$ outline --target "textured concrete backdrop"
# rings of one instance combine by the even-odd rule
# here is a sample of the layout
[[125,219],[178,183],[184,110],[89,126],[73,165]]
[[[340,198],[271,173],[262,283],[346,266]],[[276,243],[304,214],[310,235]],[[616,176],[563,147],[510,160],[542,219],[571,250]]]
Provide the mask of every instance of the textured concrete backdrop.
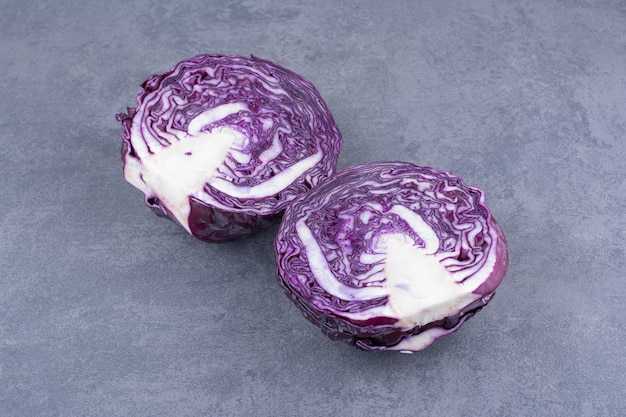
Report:
[[[626,4],[622,1],[268,1],[0,1],[0,416],[626,416],[625,302],[626,180]],[[134,103],[143,79],[197,53],[253,54],[273,60],[309,78],[323,94],[345,138],[339,167],[372,160],[402,160],[451,171],[486,191],[487,201],[506,233],[510,246],[511,267],[493,302],[455,334],[414,355],[361,352],[328,339],[307,322],[277,287],[272,245],[275,228],[238,242],[214,246],[196,241],[172,223],[154,216],[143,204],[142,195],[123,180],[119,155],[121,129],[113,116]]]

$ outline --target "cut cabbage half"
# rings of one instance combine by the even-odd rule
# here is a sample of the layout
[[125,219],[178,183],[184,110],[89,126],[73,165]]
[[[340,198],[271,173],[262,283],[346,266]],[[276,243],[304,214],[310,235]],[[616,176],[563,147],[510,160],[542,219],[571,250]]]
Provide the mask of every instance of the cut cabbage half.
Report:
[[125,179],[144,193],[146,202],[153,211],[176,222],[196,238],[211,242],[222,242],[236,239],[278,222],[287,204],[299,194],[310,189],[334,172],[343,139],[329,110],[314,86],[304,78],[272,62],[254,57],[200,55],[179,63],[165,74],[152,76],[142,84],[143,89],[138,96],[138,106],[116,116],[124,128],[122,154]]
[[275,241],[279,280],[288,295],[310,321],[319,326],[331,338],[344,341],[364,350],[421,351],[440,337],[453,332],[491,300],[507,269],[508,255],[504,234],[485,204],[483,191],[469,186],[452,174],[401,162],[375,162],[347,168],[293,202],[285,213]]

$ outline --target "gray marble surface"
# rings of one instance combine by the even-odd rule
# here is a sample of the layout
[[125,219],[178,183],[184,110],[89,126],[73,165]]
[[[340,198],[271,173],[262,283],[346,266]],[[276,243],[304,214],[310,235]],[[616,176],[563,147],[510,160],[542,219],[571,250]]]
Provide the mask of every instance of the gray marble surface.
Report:
[[[622,1],[319,1],[48,1],[0,0],[0,416],[626,416],[625,302],[626,178],[626,4]],[[345,138],[339,167],[375,160],[403,160],[454,172],[487,192],[487,201],[508,237],[511,262],[509,271],[493,302],[456,333],[413,355],[362,352],[330,340],[304,319],[277,286],[272,242],[276,227],[239,242],[211,245],[195,240],[169,221],[155,217],[144,205],[141,193],[123,180],[120,159],[120,132],[114,115],[134,103],[141,81],[197,53],[253,54],[278,62],[310,79],[324,96]]]

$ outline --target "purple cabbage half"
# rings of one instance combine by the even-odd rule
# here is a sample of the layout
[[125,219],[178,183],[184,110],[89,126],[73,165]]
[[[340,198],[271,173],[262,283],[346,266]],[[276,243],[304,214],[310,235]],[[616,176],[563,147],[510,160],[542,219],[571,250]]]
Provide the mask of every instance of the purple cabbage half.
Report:
[[179,63],[166,73],[149,77],[142,85],[143,89],[137,97],[138,106],[116,116],[124,128],[122,154],[125,179],[144,193],[147,205],[157,214],[173,220],[199,239],[210,242],[225,242],[245,236],[279,221],[286,206],[298,195],[312,188],[335,171],[342,138],[330,112],[316,88],[306,79],[272,62],[254,57],[214,55],[200,55]]
[[294,201],[284,214],[275,243],[279,281],[287,294],[308,319],[332,339],[343,341],[364,350],[395,350],[409,352],[423,350],[440,337],[452,333],[491,300],[508,267],[508,254],[504,234],[485,204],[483,191],[467,185],[458,177],[448,173],[400,162],[374,162],[347,168]]

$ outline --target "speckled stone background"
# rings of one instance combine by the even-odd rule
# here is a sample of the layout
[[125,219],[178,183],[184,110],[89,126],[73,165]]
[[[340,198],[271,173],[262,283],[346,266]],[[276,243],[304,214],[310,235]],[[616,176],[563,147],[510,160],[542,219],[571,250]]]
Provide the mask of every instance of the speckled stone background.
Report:
[[[0,416],[626,416],[625,301],[626,179],[626,3],[622,1],[231,1],[0,1]],[[119,154],[121,129],[113,115],[133,105],[143,79],[197,53],[253,54],[273,60],[309,78],[323,94],[345,138],[339,167],[375,160],[402,160],[452,171],[486,191],[487,201],[509,238],[511,266],[493,302],[455,334],[440,340],[427,350],[413,355],[362,352],[330,340],[305,320],[277,286],[272,242],[276,227],[240,242],[212,246],[193,239],[172,223],[154,216],[144,205],[141,193],[123,180]]]

